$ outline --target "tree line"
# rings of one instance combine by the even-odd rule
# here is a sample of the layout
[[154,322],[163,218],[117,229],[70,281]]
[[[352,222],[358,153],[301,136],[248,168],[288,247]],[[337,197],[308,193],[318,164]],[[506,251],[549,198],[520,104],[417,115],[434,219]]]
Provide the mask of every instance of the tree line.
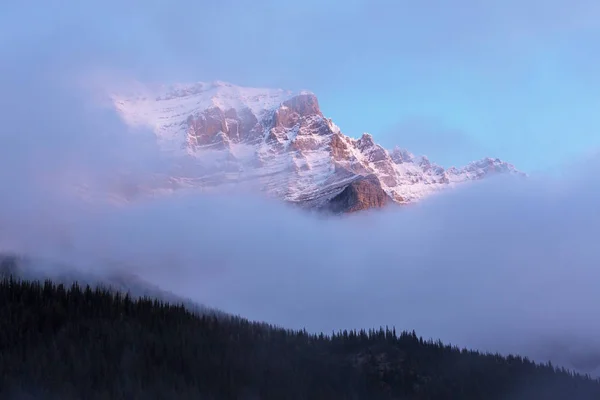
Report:
[[181,304],[169,304],[152,298],[135,298],[105,288],[18,280],[9,277],[0,280],[0,399],[317,399],[596,399],[600,399],[600,381],[548,364],[539,364],[519,356],[504,356],[467,350],[420,337],[413,331],[396,332],[395,328],[338,331],[332,334],[310,334],[303,330],[290,330],[240,318],[195,314]]

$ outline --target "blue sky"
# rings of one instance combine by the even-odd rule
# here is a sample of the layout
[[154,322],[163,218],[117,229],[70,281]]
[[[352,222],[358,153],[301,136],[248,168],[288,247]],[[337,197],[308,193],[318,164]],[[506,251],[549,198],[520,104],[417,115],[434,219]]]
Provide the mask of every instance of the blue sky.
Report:
[[0,50],[5,55],[43,51],[63,68],[113,68],[140,79],[157,81],[222,80],[243,85],[313,90],[318,96],[323,110],[351,137],[368,130],[384,146],[400,145],[446,166],[457,165],[485,156],[501,157],[528,172],[557,169],[564,163],[582,157],[600,147],[600,2],[592,0],[514,0],[492,1],[464,0],[365,0],[281,2],[268,0],[172,1],[145,0],[141,1],[7,0],[0,15]]

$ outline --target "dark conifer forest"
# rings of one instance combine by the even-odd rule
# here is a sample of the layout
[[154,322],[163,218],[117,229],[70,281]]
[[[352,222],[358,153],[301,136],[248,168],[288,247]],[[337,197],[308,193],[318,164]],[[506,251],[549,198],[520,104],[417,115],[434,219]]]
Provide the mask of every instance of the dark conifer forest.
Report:
[[478,353],[423,339],[414,333],[387,328],[365,331],[343,331],[330,335],[311,335],[304,331],[293,331],[249,321],[242,318],[194,314],[181,305],[171,305],[147,298],[136,299],[100,288],[57,285],[49,281],[43,283],[4,278],[0,282],[0,399],[308,399],[600,399],[600,383],[596,380],[547,365],[540,365],[520,357]]

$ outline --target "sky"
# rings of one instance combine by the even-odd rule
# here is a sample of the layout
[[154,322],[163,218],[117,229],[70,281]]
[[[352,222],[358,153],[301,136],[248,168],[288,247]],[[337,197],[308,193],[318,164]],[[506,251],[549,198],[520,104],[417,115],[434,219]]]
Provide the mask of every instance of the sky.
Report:
[[504,158],[526,172],[551,171],[598,148],[600,144],[600,80],[597,71],[600,66],[600,3],[594,0],[514,0],[496,1],[464,0],[348,0],[340,1],[308,0],[288,4],[272,0],[245,1],[239,0],[206,1],[112,0],[83,2],[71,0],[4,0],[0,17],[0,50],[20,52],[24,44],[44,48],[60,46],[62,52],[91,68],[110,68],[141,80],[167,82],[223,80],[241,85],[311,90],[318,95],[323,112],[353,138],[369,131],[385,148],[398,145],[446,166],[458,165],[487,156]]
[[[0,122],[0,249],[18,251],[86,269],[102,270],[108,265],[135,273],[163,288],[205,304],[254,319],[313,331],[390,325],[470,348],[523,354],[600,374],[600,323],[596,319],[600,279],[598,158],[583,157],[597,145],[592,110],[599,78],[595,77],[596,22],[600,6],[592,2],[504,2],[493,9],[473,1],[417,2],[346,1],[343,5],[309,0],[288,9],[275,2],[201,2],[115,1],[90,2],[9,0],[0,5]],[[562,175],[538,174],[527,180],[500,178],[467,185],[412,207],[361,214],[345,218],[321,219],[249,194],[212,196],[193,192],[118,206],[84,200],[72,190],[84,183],[91,194],[102,191],[105,182],[124,171],[141,180],[164,167],[155,145],[132,136],[113,110],[102,108],[79,86],[81,77],[105,68],[146,81],[225,80],[245,85],[307,88],[319,94],[323,110],[350,135],[369,130],[387,145],[404,142],[457,164],[480,152],[502,157],[524,169],[551,168],[575,156],[576,162],[564,164]]]

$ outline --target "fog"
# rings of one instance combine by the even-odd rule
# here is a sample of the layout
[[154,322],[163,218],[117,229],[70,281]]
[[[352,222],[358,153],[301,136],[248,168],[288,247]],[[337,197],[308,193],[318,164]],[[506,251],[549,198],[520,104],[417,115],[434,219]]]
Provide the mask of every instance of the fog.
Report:
[[[70,264],[82,270],[116,269],[137,274],[164,289],[228,312],[289,327],[328,332],[342,328],[366,328],[389,325],[462,346],[505,353],[514,352],[592,372],[600,365],[600,323],[596,317],[600,302],[600,248],[597,243],[600,231],[598,164],[596,159],[565,167],[560,177],[534,176],[527,179],[497,178],[451,190],[416,205],[335,218],[322,218],[248,192],[209,195],[191,191],[113,206],[102,197],[117,177],[137,183],[166,170],[168,163],[155,148],[150,131],[133,132],[119,121],[115,113],[103,107],[89,91],[89,77],[95,64],[85,57],[93,52],[78,53],[68,44],[44,48],[23,40],[21,49],[6,52],[0,68],[0,188],[0,243],[3,248]],[[85,196],[78,195],[85,186]]]
[[134,136],[107,111],[86,112],[58,91],[50,91],[33,117],[21,118],[32,93],[23,88],[12,98],[9,115],[3,111],[2,156],[1,242],[4,249],[39,256],[97,272],[106,269],[135,273],[164,289],[228,312],[289,327],[320,331],[393,325],[400,329],[414,329],[422,335],[473,348],[504,352],[517,352],[544,360],[548,358],[588,371],[598,367],[600,324],[596,318],[600,296],[598,291],[600,250],[596,244],[600,229],[600,215],[595,211],[600,197],[597,163],[590,161],[570,168],[559,178],[533,176],[528,179],[498,178],[450,190],[414,206],[362,213],[346,217],[322,218],[249,193],[205,194],[190,191],[118,205],[79,198],[72,187],[84,181],[100,193],[109,175],[124,171],[141,180],[161,165],[161,160],[152,156],[151,145],[134,152],[132,136],[143,142],[144,133]]
[[589,371],[587,358],[598,357],[600,325],[595,317],[597,310],[600,254],[596,243],[600,228],[599,217],[595,211],[600,191],[594,180],[536,181],[523,182],[510,179],[497,179],[448,192],[414,207],[323,219],[259,197],[186,193],[119,206],[83,204],[71,200],[68,206],[34,204],[25,211],[5,202],[1,207],[3,243],[15,250],[59,261],[97,272],[103,268],[134,273],[164,289],[214,307],[250,318],[313,331],[393,325],[400,329],[415,329],[422,335],[482,350],[513,352],[564,363]]

